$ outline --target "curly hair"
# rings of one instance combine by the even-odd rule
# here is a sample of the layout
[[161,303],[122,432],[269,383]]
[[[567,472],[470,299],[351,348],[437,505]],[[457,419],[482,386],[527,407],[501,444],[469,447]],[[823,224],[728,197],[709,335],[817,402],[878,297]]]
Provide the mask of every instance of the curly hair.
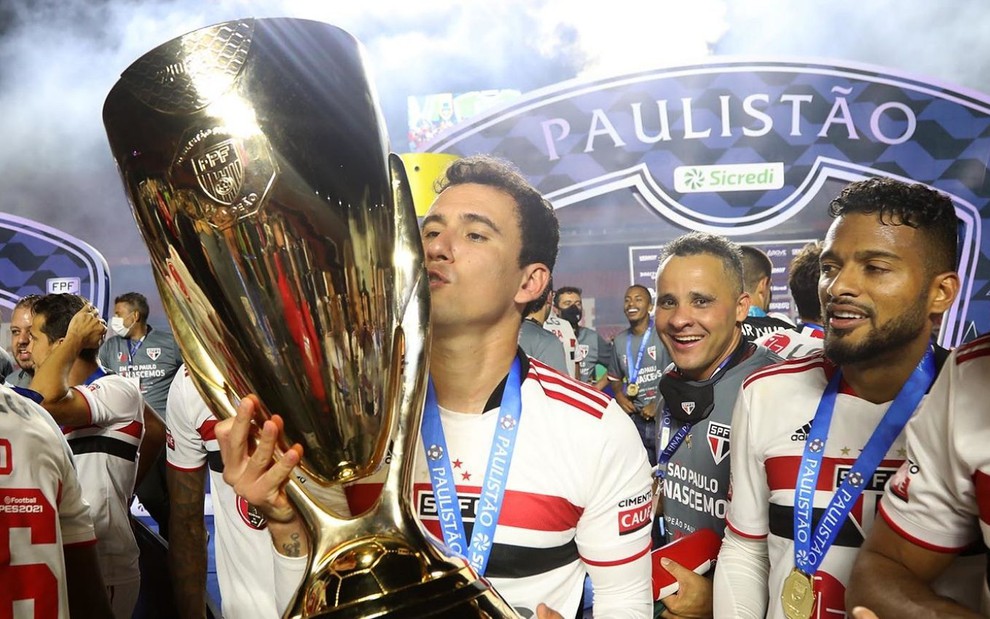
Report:
[[905,225],[920,231],[929,240],[917,249],[925,253],[925,262],[931,274],[955,270],[957,262],[957,237],[959,221],[952,203],[948,197],[920,183],[910,184],[884,177],[876,177],[849,184],[829,205],[829,215],[834,218],[853,213],[875,214],[883,225]]

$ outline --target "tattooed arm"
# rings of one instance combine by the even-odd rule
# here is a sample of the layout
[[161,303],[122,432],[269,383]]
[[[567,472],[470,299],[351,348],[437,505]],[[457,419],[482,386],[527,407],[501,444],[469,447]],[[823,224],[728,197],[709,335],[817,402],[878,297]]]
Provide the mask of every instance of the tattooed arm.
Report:
[[281,556],[293,558],[306,557],[309,552],[309,537],[301,517],[297,516],[289,522],[281,522],[269,521],[268,526],[275,548]]
[[[268,527],[276,549],[283,555],[293,557],[306,556],[309,551],[309,541],[303,521],[288,498],[285,488],[293,470],[300,461],[303,449],[301,445],[294,445],[283,453],[277,461],[273,459],[278,438],[282,432],[282,421],[278,414],[260,424],[260,432],[253,431],[252,419],[258,409],[255,397],[250,395],[241,400],[236,416],[220,422],[215,429],[224,464],[224,480],[233,487],[235,492],[260,510],[268,520]],[[252,454],[248,446],[252,441],[256,445]]]
[[206,603],[207,541],[204,519],[204,503],[206,467],[186,471],[167,466],[166,477],[170,500],[170,534],[168,556],[169,569],[173,583],[175,600],[181,619],[201,619],[205,617]]

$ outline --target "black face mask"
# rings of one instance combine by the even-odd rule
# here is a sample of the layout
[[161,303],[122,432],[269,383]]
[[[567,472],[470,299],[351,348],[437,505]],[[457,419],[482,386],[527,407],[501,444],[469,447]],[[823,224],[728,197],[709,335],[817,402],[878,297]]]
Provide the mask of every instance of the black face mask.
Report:
[[717,377],[704,381],[693,381],[685,379],[677,374],[669,371],[660,378],[659,388],[667,408],[673,418],[683,423],[695,424],[705,419],[714,411],[714,387]]
[[659,390],[672,417],[680,422],[694,424],[705,419],[714,411],[714,385],[722,378],[723,370],[733,367],[744,358],[751,345],[742,339],[722,368],[721,366],[709,380],[695,381],[684,378],[676,372],[666,372],[659,381]]
[[582,316],[582,309],[576,305],[572,305],[559,310],[560,317],[570,323],[576,331]]

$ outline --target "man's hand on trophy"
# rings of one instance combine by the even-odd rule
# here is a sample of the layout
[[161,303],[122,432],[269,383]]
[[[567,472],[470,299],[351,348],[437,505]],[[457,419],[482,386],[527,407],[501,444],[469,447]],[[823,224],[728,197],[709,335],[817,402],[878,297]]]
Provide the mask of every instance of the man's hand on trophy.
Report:
[[545,604],[542,603],[537,606],[537,619],[563,619],[562,615],[556,611],[552,609]]
[[250,394],[241,400],[235,416],[218,423],[215,429],[224,465],[223,479],[240,496],[261,511],[268,521],[268,526],[278,551],[287,556],[302,556],[308,553],[308,539],[303,522],[288,498],[284,488],[293,470],[301,460],[303,449],[298,443],[285,451],[276,462],[273,458],[276,445],[283,429],[283,420],[277,415],[264,421],[259,432],[252,421],[258,409],[256,396]]

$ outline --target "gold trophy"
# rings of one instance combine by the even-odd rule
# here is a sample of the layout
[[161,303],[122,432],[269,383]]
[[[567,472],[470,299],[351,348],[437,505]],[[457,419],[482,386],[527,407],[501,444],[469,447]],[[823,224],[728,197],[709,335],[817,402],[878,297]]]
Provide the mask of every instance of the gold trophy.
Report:
[[[318,22],[293,19],[244,19],[200,29],[158,46],[125,70],[103,106],[105,127],[139,228],[145,240],[165,310],[197,386],[218,416],[231,416],[241,396],[257,393],[264,415],[281,414],[287,439],[304,445],[305,456],[287,490],[310,530],[310,569],[285,617],[517,617],[509,605],[463,560],[425,532],[410,504],[411,480],[426,384],[429,343],[429,291],[416,217],[402,163],[388,148],[382,121],[357,41],[340,29]],[[326,496],[379,469],[390,451],[391,460],[381,497],[368,512],[350,517],[329,510]]]

